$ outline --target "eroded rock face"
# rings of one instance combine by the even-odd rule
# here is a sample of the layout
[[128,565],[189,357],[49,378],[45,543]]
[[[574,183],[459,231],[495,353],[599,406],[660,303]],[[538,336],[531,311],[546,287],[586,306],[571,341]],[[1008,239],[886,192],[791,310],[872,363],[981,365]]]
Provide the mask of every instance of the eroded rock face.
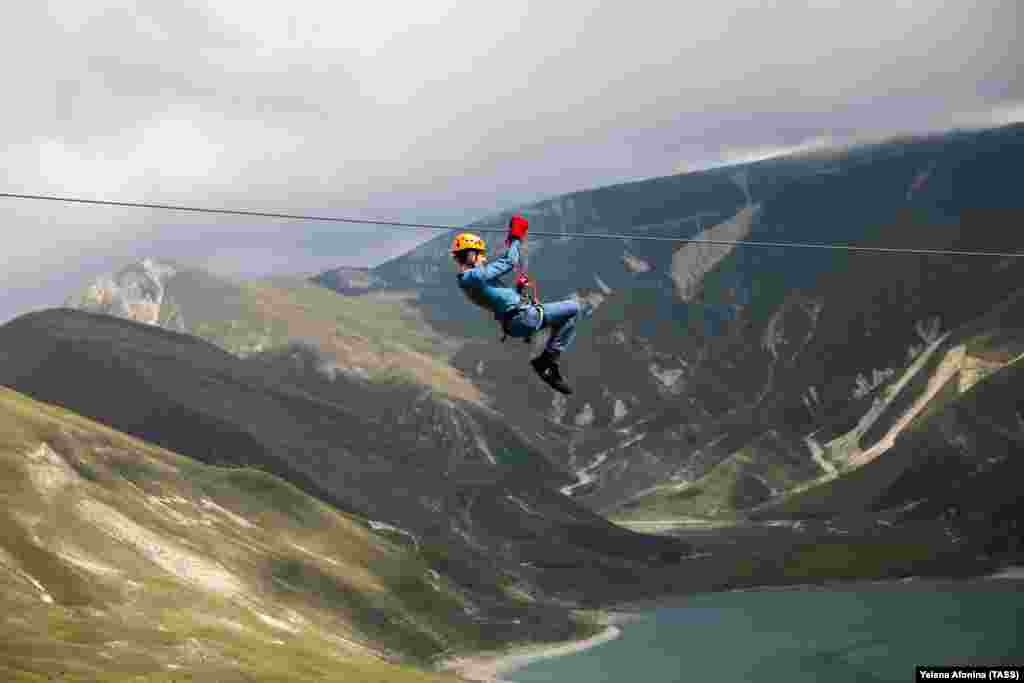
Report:
[[313,279],[314,282],[343,294],[359,294],[386,286],[386,281],[367,268],[358,268],[344,267],[325,272]]
[[167,292],[167,282],[177,274],[177,269],[173,266],[150,258],[146,258],[113,274],[101,276],[88,286],[80,296],[71,298],[67,303],[69,307],[115,316],[180,332],[187,331],[183,313]]
[[67,462],[46,443],[42,443],[38,448],[27,455],[29,478],[43,499],[49,501],[54,499],[64,487],[75,484],[81,480],[80,476],[71,468]]
[[817,328],[818,321],[825,305],[824,299],[805,296],[798,292],[789,297],[770,319],[761,337],[761,347],[770,353],[775,360],[794,361],[801,351],[807,347]]
[[623,253],[622,258],[623,263],[627,269],[634,273],[644,273],[652,271],[652,266],[645,261],[631,254],[628,251]]
[[[672,256],[671,275],[680,299],[685,302],[695,301],[701,293],[704,276],[731,253],[737,247],[728,245],[690,243],[679,248]],[[724,242],[742,240],[748,238],[753,228],[754,222],[761,210],[761,204],[743,207],[733,218],[697,234],[694,239]]]
[[140,553],[169,573],[199,588],[231,597],[240,593],[245,586],[236,577],[215,563],[192,552],[178,543],[164,538],[159,534],[138,524],[117,510],[100,502],[86,499],[78,504],[77,511],[82,519],[97,526],[105,533],[125,544],[135,547]]
[[667,389],[671,389],[675,388],[685,372],[682,368],[664,368],[653,362],[650,366],[650,374],[654,377]]
[[574,419],[575,424],[580,427],[586,427],[593,423],[594,419],[594,411],[591,404],[587,403]]

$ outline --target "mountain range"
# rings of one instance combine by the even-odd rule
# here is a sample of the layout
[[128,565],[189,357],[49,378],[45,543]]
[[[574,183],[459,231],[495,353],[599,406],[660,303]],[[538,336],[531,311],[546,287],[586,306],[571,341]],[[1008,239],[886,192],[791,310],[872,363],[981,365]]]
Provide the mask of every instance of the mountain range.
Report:
[[[897,140],[583,191],[521,207],[535,232],[592,234],[594,239],[536,236],[527,239],[527,264],[545,300],[586,298],[595,308],[563,362],[577,393],[566,399],[535,379],[526,360],[546,341],[499,343],[496,325],[457,294],[446,234],[373,269],[338,268],[309,280],[281,277],[238,282],[155,256],[94,280],[54,309],[27,314],[0,326],[0,386],[5,498],[0,572],[10,613],[1,664],[15,681],[53,674],[59,661],[86,678],[116,657],[125,679],[146,672],[272,677],[309,658],[295,679],[432,680],[431,663],[457,653],[588,634],[600,627],[581,610],[672,593],[835,579],[980,572],[1022,557],[1018,482],[1024,425],[1019,362],[1024,353],[1024,274],[1017,232],[1024,206],[1014,187],[1024,125]],[[281,657],[253,658],[253,645],[276,644]],[[938,254],[935,250],[1002,252],[1003,256]],[[512,210],[478,220],[488,226],[506,221]],[[741,240],[775,246],[708,244]],[[697,520],[703,532],[679,531]]]
[[[901,381],[921,353],[942,336],[981,318],[994,330],[1019,326],[1016,308],[998,309],[1013,294],[1021,274],[1021,258],[894,253],[884,249],[1017,252],[1024,204],[1013,188],[1014,169],[1024,147],[1024,126],[982,131],[960,131],[651,180],[572,194],[521,208],[537,231],[708,240],[798,243],[806,247],[736,246],[615,239],[530,238],[528,264],[547,300],[585,296],[598,305],[592,319],[582,325],[577,345],[564,359],[577,390],[569,400],[551,394],[528,374],[526,348],[495,344],[493,324],[467,307],[451,287],[446,234],[368,272],[362,290],[345,284],[345,292],[414,291],[422,317],[440,332],[467,340],[450,361],[485,390],[512,423],[537,417],[574,429],[555,457],[578,475],[570,494],[603,514],[640,514],[636,501],[663,485],[686,491],[696,502],[680,506],[679,514],[733,516],[831,473],[831,465],[817,455],[825,444],[869,414],[876,399]],[[730,480],[725,486],[697,484],[735,459],[750,459],[754,467],[723,467],[713,476]],[[326,286],[339,285],[339,273],[327,272],[316,280]],[[857,252],[823,247],[845,246],[880,249]],[[830,456],[840,462],[854,457],[853,451]],[[490,225],[507,218],[506,213],[480,221]]]

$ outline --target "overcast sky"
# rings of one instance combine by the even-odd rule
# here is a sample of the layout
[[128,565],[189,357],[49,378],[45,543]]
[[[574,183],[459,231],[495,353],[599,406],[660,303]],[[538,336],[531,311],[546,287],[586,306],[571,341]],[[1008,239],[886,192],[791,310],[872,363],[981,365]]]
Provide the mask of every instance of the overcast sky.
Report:
[[[177,3],[164,0],[57,0],[9,4],[0,23],[0,53],[5,91],[0,132],[0,191],[295,212],[304,211],[403,221],[460,222],[546,196],[628,180],[665,175],[866,135],[1005,123],[1024,119],[1020,0],[803,0],[694,2],[566,0],[425,0],[360,2],[212,0]],[[0,321],[26,308],[61,302],[71,282],[144,254],[177,258],[226,273],[311,272],[339,265],[374,265],[433,234],[233,218],[203,219],[190,215],[1,199]],[[348,243],[321,239],[327,231],[351,231]]]

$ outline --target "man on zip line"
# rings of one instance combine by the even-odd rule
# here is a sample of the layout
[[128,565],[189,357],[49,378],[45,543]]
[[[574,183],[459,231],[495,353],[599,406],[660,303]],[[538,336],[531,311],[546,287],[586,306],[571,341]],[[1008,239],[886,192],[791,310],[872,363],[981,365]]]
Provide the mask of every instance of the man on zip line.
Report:
[[533,334],[545,328],[551,328],[551,334],[544,351],[530,363],[542,380],[556,390],[564,394],[571,394],[572,390],[561,375],[557,362],[560,355],[574,340],[581,307],[575,300],[568,300],[540,305],[532,296],[528,297],[524,293],[532,289],[532,284],[523,272],[518,275],[516,289],[507,287],[499,278],[516,268],[520,261],[520,245],[527,235],[528,221],[520,215],[514,215],[510,220],[505,254],[488,264],[486,257],[486,244],[480,236],[472,233],[461,233],[455,237],[451,249],[458,271],[457,280],[459,287],[471,302],[491,312],[500,324],[506,336],[521,338],[529,342]]

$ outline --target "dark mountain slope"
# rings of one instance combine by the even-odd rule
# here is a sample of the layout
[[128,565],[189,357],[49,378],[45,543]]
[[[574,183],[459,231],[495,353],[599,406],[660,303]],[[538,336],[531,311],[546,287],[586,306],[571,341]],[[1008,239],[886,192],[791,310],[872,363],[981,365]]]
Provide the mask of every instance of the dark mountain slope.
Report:
[[[390,532],[412,540],[445,571],[472,590],[479,601],[496,606],[508,601],[500,586],[511,581],[533,586],[542,567],[530,566],[553,556],[572,566],[643,567],[677,561],[687,546],[678,542],[624,531],[567,499],[546,483],[542,456],[508,432],[504,448],[521,454],[521,464],[501,465],[460,459],[459,451],[437,451],[438,443],[423,443],[423,422],[406,426],[391,413],[373,414],[360,404],[363,393],[343,391],[315,395],[307,389],[268,378],[266,367],[253,360],[241,360],[199,339],[126,320],[70,310],[54,310],[22,316],[0,328],[0,383],[130,433],[212,464],[260,466],[343,509],[398,529]],[[550,588],[599,599],[601,585],[577,585],[569,576],[547,582]],[[495,621],[492,627],[514,638],[515,628]],[[402,405],[392,398],[380,404]],[[558,620],[543,627],[556,629]]]

